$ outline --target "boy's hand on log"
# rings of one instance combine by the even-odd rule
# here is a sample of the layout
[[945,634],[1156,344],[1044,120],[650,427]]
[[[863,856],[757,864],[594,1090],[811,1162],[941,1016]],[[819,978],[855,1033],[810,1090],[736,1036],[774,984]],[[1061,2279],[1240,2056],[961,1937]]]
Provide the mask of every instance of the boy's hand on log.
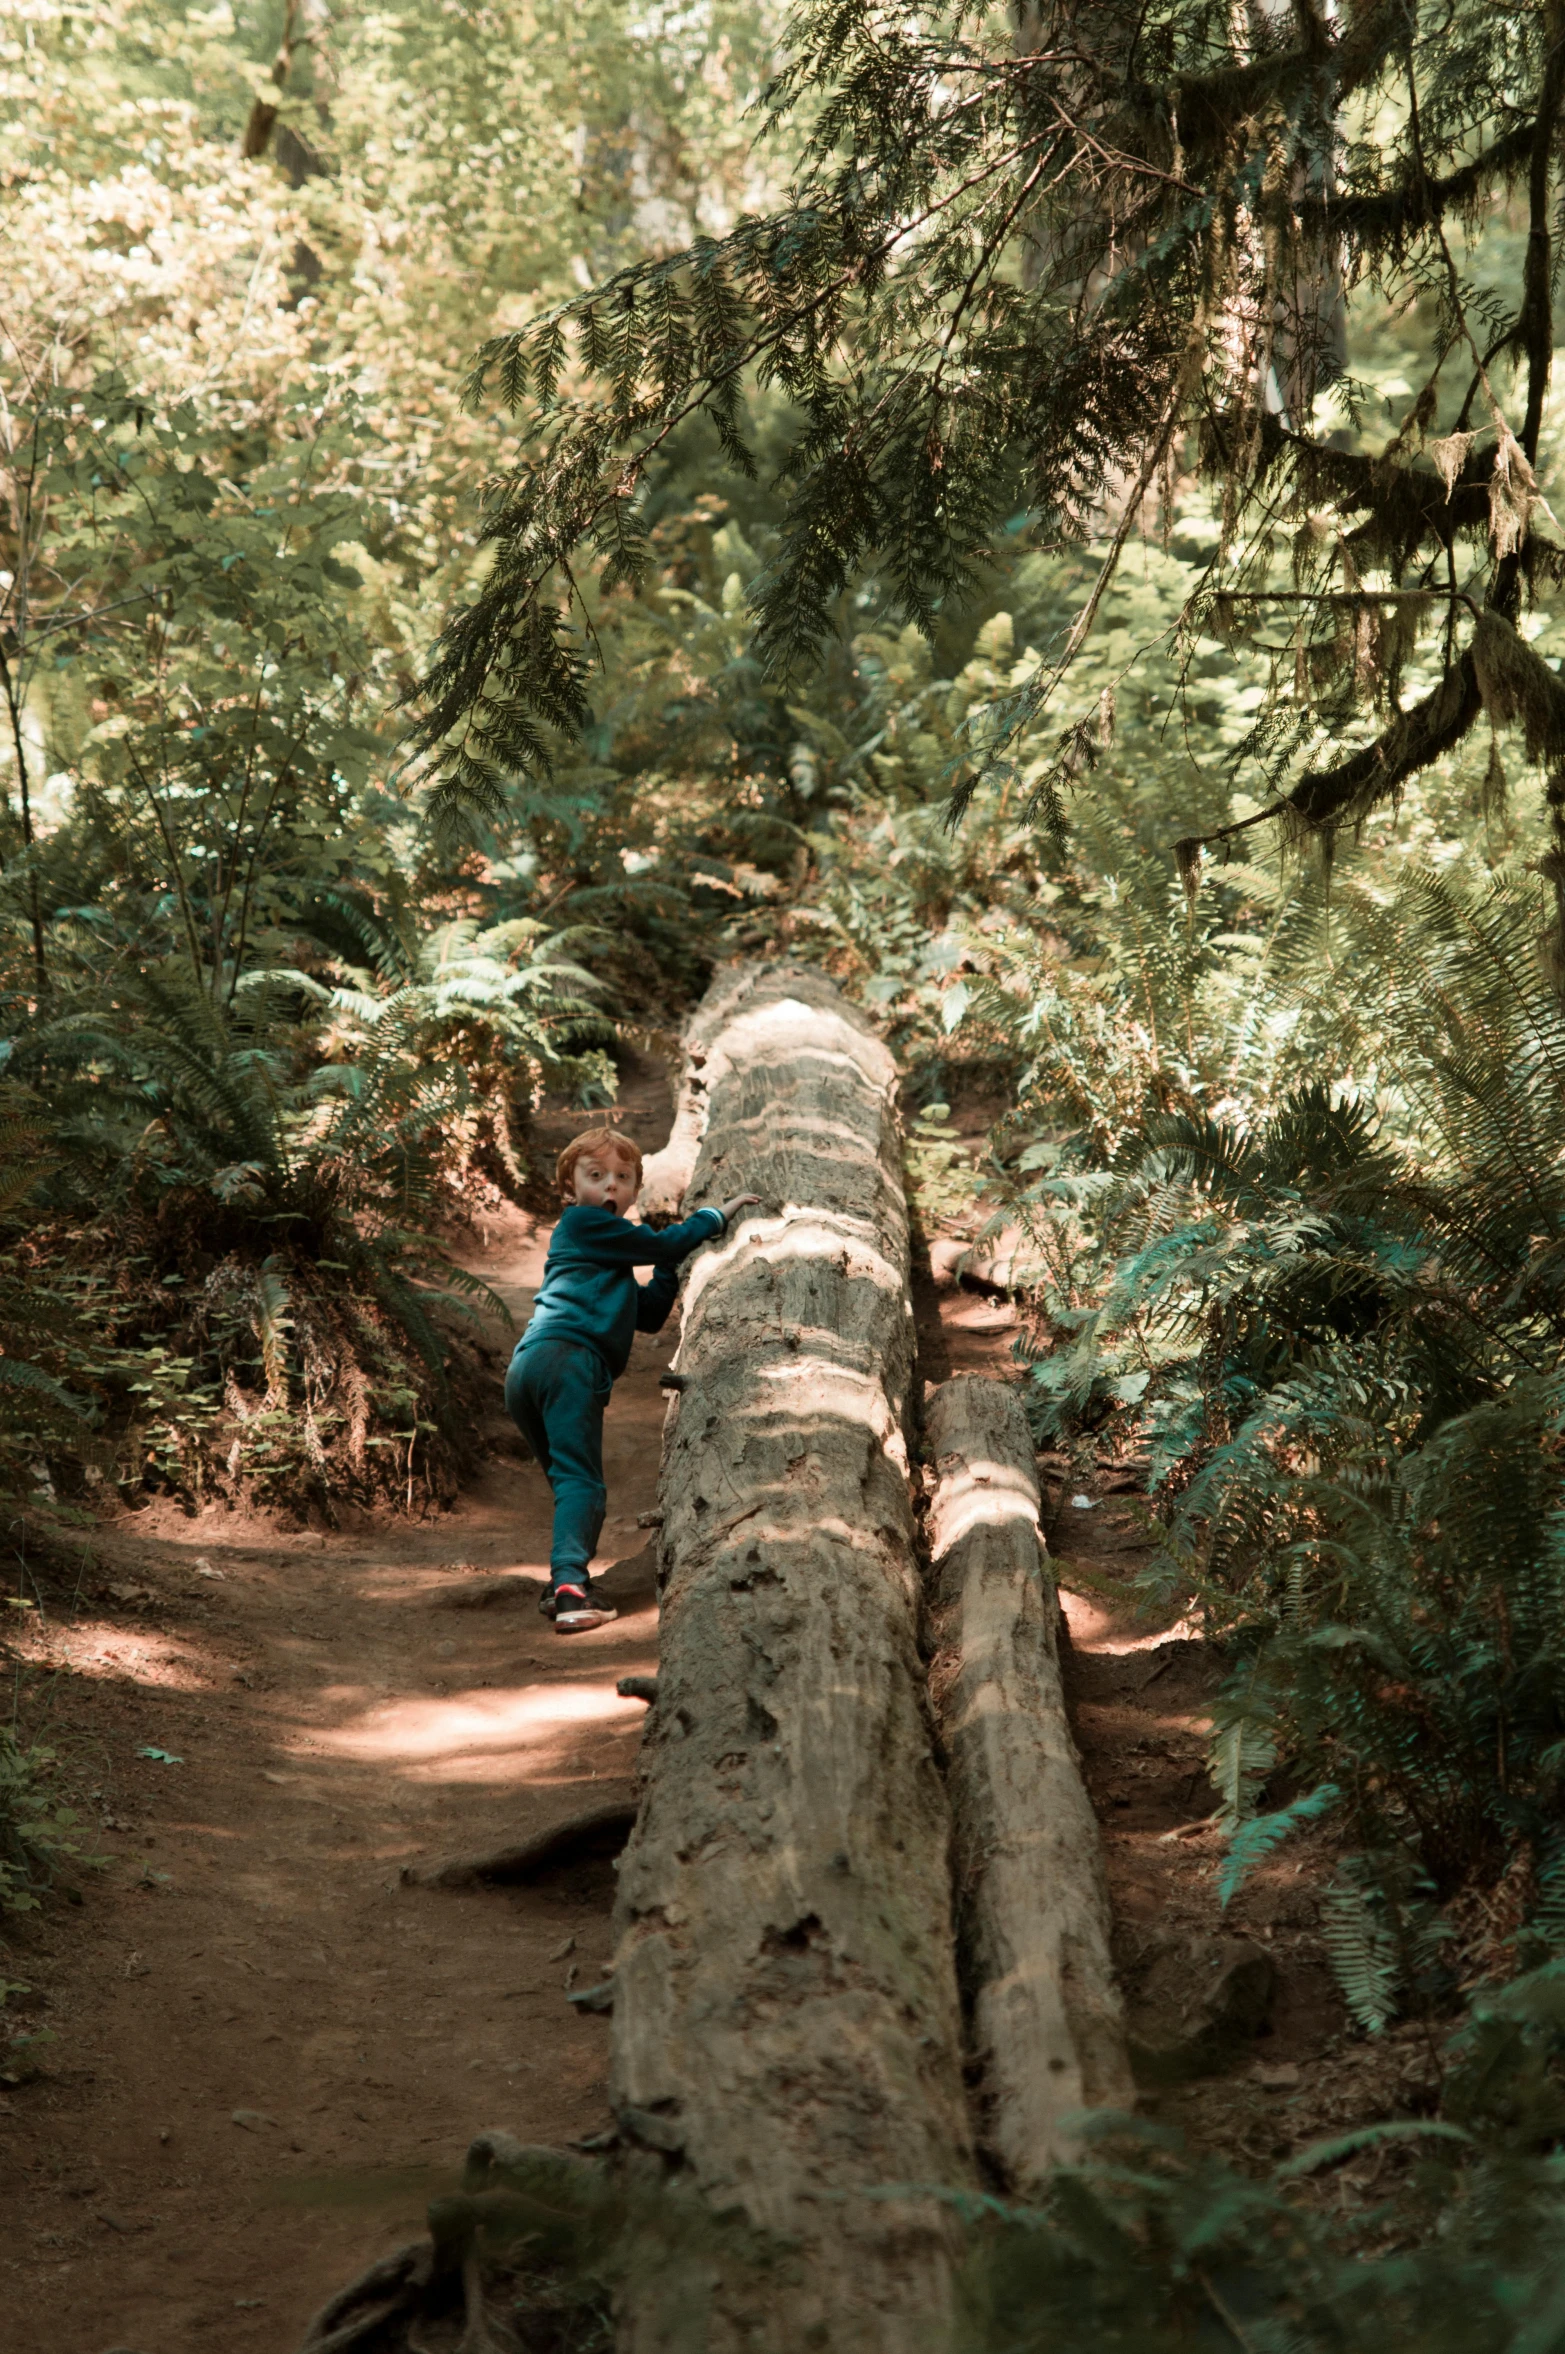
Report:
[[752,1193],[741,1193],[718,1205],[726,1224],[731,1224],[736,1212],[745,1206],[763,1206],[760,1197]]

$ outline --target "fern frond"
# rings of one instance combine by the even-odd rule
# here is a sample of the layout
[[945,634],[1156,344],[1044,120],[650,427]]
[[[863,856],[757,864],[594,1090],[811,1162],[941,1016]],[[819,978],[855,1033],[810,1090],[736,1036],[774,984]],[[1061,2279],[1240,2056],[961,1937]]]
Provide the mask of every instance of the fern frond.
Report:
[[1233,1713],[1218,1725],[1209,1749],[1208,1773],[1220,1799],[1220,1820],[1229,1831],[1248,1821],[1254,1812],[1255,1798],[1278,1759],[1274,1732],[1264,1722],[1242,1713]]
[[1354,1869],[1355,1859],[1346,1860],[1326,1892],[1323,1903],[1322,1935],[1334,1976],[1353,2021],[1371,2035],[1379,2035],[1395,2015],[1402,1978],[1400,1958],[1373,1889],[1365,1884],[1366,1875]]
[[76,1419],[86,1419],[89,1412],[87,1405],[60,1382],[34,1363],[5,1354],[0,1354],[0,1387],[21,1390],[44,1398]]
[[1224,1910],[1249,1876],[1294,1830],[1327,1816],[1342,1795],[1335,1784],[1327,1782],[1274,1813],[1252,1817],[1236,1825],[1230,1837],[1217,1885],[1219,1902]]

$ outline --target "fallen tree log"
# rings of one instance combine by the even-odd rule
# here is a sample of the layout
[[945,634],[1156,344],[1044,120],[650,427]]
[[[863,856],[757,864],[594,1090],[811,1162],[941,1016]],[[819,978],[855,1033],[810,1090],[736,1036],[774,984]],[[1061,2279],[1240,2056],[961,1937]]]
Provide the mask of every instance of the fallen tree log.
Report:
[[[657,1564],[664,1620],[634,1827],[620,1860],[614,1977],[579,2000],[612,2013],[614,2147],[590,2196],[593,2281],[611,2281],[621,2354],[949,2354],[954,2233],[936,2190],[976,2185],[964,2066],[982,2060],[985,2140],[1010,2187],[1026,2193],[1071,2146],[1066,2114],[1129,2099],[1095,1829],[1064,1718],[1030,1451],[1016,1400],[1000,1383],[958,1380],[933,1401],[935,1683],[949,1782],[935,1765],[906,1440],[914,1329],[890,1056],[820,975],[749,969],[723,975],[698,1015],[660,1208],[676,1210],[752,1189],[764,1204],[692,1263],[665,1438]],[[469,2200],[439,2217],[421,2311],[466,2303],[468,2345],[485,2342],[485,2253],[504,2281],[499,2213]],[[418,1873],[440,1885],[552,1869],[558,1840],[614,1843],[625,1821],[605,1809],[531,1843]],[[376,2275],[334,2325],[358,2333],[382,2328]],[[416,2343],[388,2313],[386,2345]],[[973,2032],[963,2036],[959,1951]],[[952,1918],[953,1810],[958,1930]]]
[[634,2167],[665,2171],[772,2248],[773,2263],[729,2261],[718,2244],[696,2274],[690,2266],[638,2266],[621,2299],[621,2345],[632,2353],[820,2348],[824,2354],[909,2354],[944,2341],[950,2307],[949,2240],[937,2202],[896,2188],[972,2181],[947,1872],[948,1808],[931,1747],[917,1634],[919,1595],[904,1429],[914,1341],[891,1057],[822,976],[771,969],[722,975],[692,1028],[704,1116],[684,1208],[750,1189],[766,1204],[692,1265],[661,1484],[663,1619],[656,1706],[648,1718],[641,1813],[618,1872],[611,2101]]
[[1109,1917],[1098,1828],[1080,1773],[1063,1698],[1057,1651],[1058,1604],[1039,1534],[1039,1494],[1026,1419],[1014,1391],[994,1379],[963,1375],[940,1387],[929,1402],[925,1424],[935,1472],[929,1519],[936,1654],[929,1683],[948,1760],[960,1966],[970,2009],[974,2057],[982,2065],[983,2142],[1012,2191],[1033,2195],[1050,2166],[1078,2154],[1066,2120],[1085,2109],[1129,2107],[1132,2096],[1123,2022],[1109,1954]]

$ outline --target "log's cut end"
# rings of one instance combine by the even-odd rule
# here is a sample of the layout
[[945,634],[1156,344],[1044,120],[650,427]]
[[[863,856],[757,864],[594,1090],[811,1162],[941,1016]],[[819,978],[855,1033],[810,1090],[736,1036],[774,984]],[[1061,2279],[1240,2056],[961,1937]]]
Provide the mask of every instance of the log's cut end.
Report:
[[1050,2166],[1080,2154],[1073,2122],[1089,2109],[1127,2109],[1133,2097],[1120,2002],[1112,1971],[1101,1843],[1068,1724],[1057,1653],[1057,1599],[1044,1556],[1032,1443],[1020,1401],[1006,1383],[965,1375],[943,1385],[928,1402],[927,1433],[935,1470],[929,1521],[936,1656],[930,1683],[947,1755],[958,1907],[959,1963],[970,2004],[975,2055],[983,2066],[984,2139],[1011,2189],[1026,2195],[1039,2189]]
[[[611,2092],[622,2135],[762,2243],[767,2259],[710,2257],[699,2339],[704,2354],[812,2346],[846,2354],[914,2354],[949,2342],[951,2247],[935,2188],[972,2183],[949,1893],[947,1803],[930,1745],[917,1634],[920,1596],[903,1432],[914,1347],[892,1063],[883,1046],[819,974],[772,971],[722,981],[718,1019],[701,1016],[704,1129],[684,1208],[750,1189],[764,1201],[692,1264],[660,1494],[663,1612],[656,1708],[648,1727],[642,1812],[620,1867]],[[666,2285],[650,2279],[627,2296],[622,2343],[642,2354],[675,2346],[693,2271]]]

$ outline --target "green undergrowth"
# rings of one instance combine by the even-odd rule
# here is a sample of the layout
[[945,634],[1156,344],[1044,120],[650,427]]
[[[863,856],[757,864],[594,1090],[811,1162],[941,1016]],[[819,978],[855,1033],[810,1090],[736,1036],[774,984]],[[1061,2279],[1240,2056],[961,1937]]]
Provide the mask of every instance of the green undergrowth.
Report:
[[107,1275],[104,1264],[127,1238],[123,1221],[31,1234],[31,1247],[56,1242],[47,1290],[60,1307],[60,1329],[35,1361],[58,1387],[48,1414],[15,1415],[4,1431],[4,1457],[16,1490],[53,1494],[89,1510],[161,1492],[194,1506],[224,1499],[331,1516],[341,1504],[449,1502],[476,1458],[470,1433],[496,1380],[493,1358],[468,1311],[473,1287],[423,1237],[366,1250],[350,1235],[333,1262],[299,1248],[205,1253],[150,1225],[133,1227],[128,1239],[143,1243]]
[[[1144,2123],[1103,2121],[1083,2165],[1056,2176],[1038,2207],[1020,2212],[996,2202],[954,2202],[971,2235],[966,2310],[957,2342],[965,2354],[1024,2354],[1064,2345],[1087,2354],[1177,2354],[1238,2347],[1245,2354],[1546,2354],[1565,2328],[1565,2177],[1556,2147],[1565,2129],[1565,1977],[1555,1963],[1479,1999],[1449,2051],[1440,2117],[1373,2123],[1302,2151],[1265,2180],[1242,2176],[1216,2159],[1187,2157],[1174,2136]],[[1365,2164],[1380,2176],[1377,2193],[1364,2195]]]
[[13,1917],[37,1911],[44,1897],[66,1873],[77,1873],[98,1859],[90,1853],[88,1828],[77,1812],[59,1795],[57,1753],[43,1744],[21,1742],[12,1728],[0,1728],[0,1916]]
[[[1482,1997],[1447,2046],[1439,2116],[1375,2122],[1307,2147],[1267,2177],[1244,2176],[1214,2157],[1192,2157],[1169,2129],[1104,2113],[1090,2123],[1079,2162],[1055,2170],[1031,2204],[934,2185],[890,2185],[870,2195],[915,2211],[952,2246],[956,2284],[954,2324],[909,2325],[908,2354],[1197,2354],[1551,2354],[1565,2327],[1565,2176],[1555,2148],[1565,2130],[1565,1966],[1554,1962]],[[384,2326],[388,2347],[421,2344],[425,2319],[466,2312],[470,2338],[496,2326],[554,2354],[592,2354],[612,2342],[612,2317],[627,2289],[645,2302],[665,2274],[664,2309],[679,2317],[670,2343],[698,2354],[712,2341],[706,2300],[724,2272],[776,2273],[776,2297],[787,2304],[790,2256],[732,2214],[716,2216],[675,2176],[510,2144],[489,2135],[461,2188],[443,2186],[429,2209],[433,2266]],[[385,2195],[373,2178],[301,2185],[291,2196],[306,2205]]]
[[[23,1924],[55,1895],[82,1902],[81,1879],[104,1861],[94,1850],[91,1827],[69,1801],[62,1785],[60,1759],[49,1745],[23,1738],[14,1722],[0,1727],[0,2086],[23,2084],[37,2074],[52,2032],[32,2027],[18,2005],[34,1991],[29,1979],[12,1976]],[[0,1663],[8,1657],[7,1647],[0,1642]]]
[[[901,742],[934,773],[941,741],[970,699],[996,692],[1035,618],[986,628],[966,673],[940,683],[924,657],[884,647],[862,665],[870,750],[839,765],[839,798],[791,929],[793,952],[818,955],[881,1020],[906,1070],[909,1185],[922,1222],[1001,1262],[1022,1313],[1016,1367],[1037,1435],[1089,1480],[1100,1463],[1140,1467],[1158,1547],[1145,1599],[1196,1614],[1227,1668],[1210,1765],[1232,1840],[1227,1893],[1292,1835],[1323,1822],[1338,1860],[1325,1903],[1324,1939],[1352,2020],[1369,2035],[1410,2014],[1447,2029],[1478,1990],[1506,1983],[1565,1943],[1559,1776],[1565,1764],[1565,1497],[1560,1490],[1565,1051],[1547,881],[1516,857],[1532,821],[1491,799],[1475,765],[1437,770],[1329,865],[1238,849],[1186,895],[1168,860],[1167,812],[1180,756],[1160,731],[1157,665],[1142,666],[1061,842],[1025,823],[1025,778],[974,801],[958,833],[881,758]],[[1198,741],[1218,757],[1243,718],[1243,686],[1231,669]]]
[[222,1495],[332,1513],[338,1500],[448,1501],[475,1458],[472,1432],[495,1374],[479,1319],[498,1304],[441,1240],[442,1228],[527,1186],[525,1123],[547,1077],[601,1098],[613,1085],[585,975],[531,925],[488,934],[456,922],[423,941],[339,896],[319,915],[311,970],[273,967],[223,994],[189,970],[127,972],[106,996],[85,981],[14,1042],[0,1152],[8,1181],[0,1231],[0,1470],[16,1488],[42,1483],[80,1501],[159,1488],[195,1503]]
[[[1083,1092],[1078,1031],[1059,1017],[1063,977],[1047,968],[1009,1010],[991,981],[984,1014],[1030,1051],[1017,1102],[968,1176],[968,1231],[1003,1235],[1024,1317],[1017,1367],[1039,1436],[1083,1468],[1127,1458],[1145,1467],[1157,1551],[1142,1584],[1149,1606],[1195,1612],[1226,1669],[1209,1765],[1231,1840],[1223,1898],[1290,1837],[1324,1822],[1336,1859],[1323,1910],[1323,1939],[1352,2020],[1371,2036],[1408,2014],[1440,2025],[1565,1945],[1560,1775],[1565,1769],[1565,1397],[1561,1391],[1561,1016],[1538,887],[1529,879],[1409,867],[1297,895],[1292,949],[1232,994],[1227,1027],[1205,1015],[1206,1068],[1151,1045],[1178,1033],[1196,924],[1139,974],[1142,1028],[1098,1034],[1123,1090]],[[937,1208],[961,1188],[961,1156],[948,1123],[927,1119],[913,1130],[912,1174]]]

